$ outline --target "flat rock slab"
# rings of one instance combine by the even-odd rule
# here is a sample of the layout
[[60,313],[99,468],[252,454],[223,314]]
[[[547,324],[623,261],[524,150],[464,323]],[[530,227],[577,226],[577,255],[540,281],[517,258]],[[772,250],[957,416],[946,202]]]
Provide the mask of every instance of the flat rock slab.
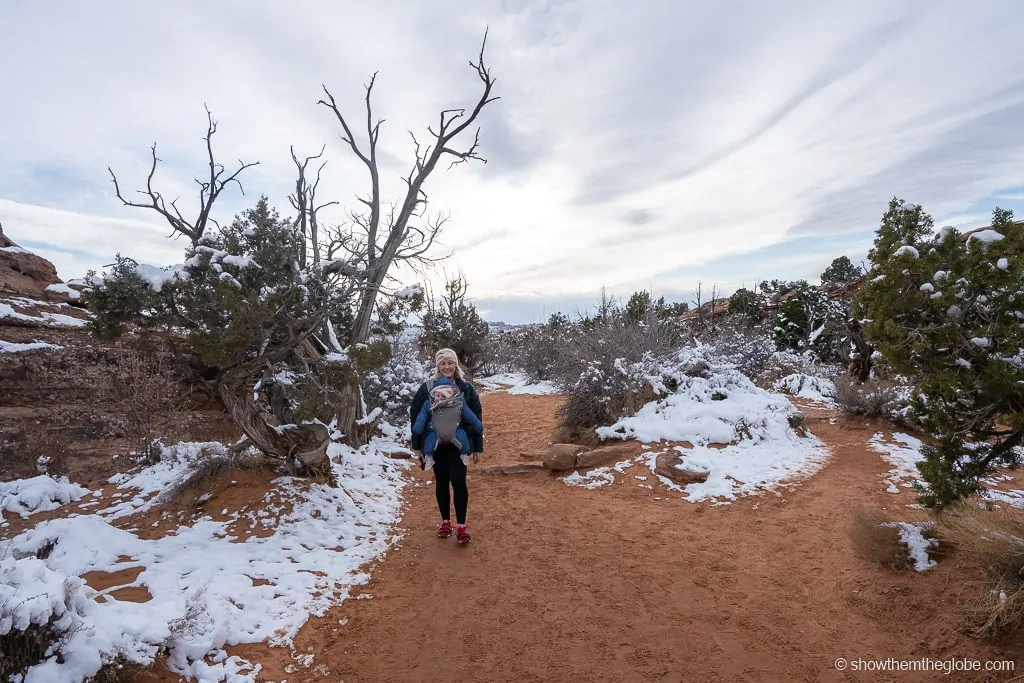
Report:
[[575,469],[576,465],[576,459],[579,454],[587,450],[585,446],[574,444],[552,444],[545,455],[541,458],[545,468],[558,471]]
[[596,467],[610,464],[632,456],[635,449],[633,445],[626,443],[620,443],[599,447],[579,454],[576,459],[575,467],[580,468]]
[[507,475],[516,474],[522,474],[546,470],[544,463],[540,461],[524,462],[494,465],[482,468],[481,473],[486,474],[496,475],[499,474]]
[[662,453],[657,456],[655,470],[655,474],[665,477],[678,484],[685,485],[705,482],[709,473],[705,470],[682,468],[683,462],[681,455],[673,453]]

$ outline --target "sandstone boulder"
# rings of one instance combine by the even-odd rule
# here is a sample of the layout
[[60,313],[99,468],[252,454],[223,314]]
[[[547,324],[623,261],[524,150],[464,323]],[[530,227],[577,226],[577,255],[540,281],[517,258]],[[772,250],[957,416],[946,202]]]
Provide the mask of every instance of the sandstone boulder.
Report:
[[48,285],[44,291],[44,295],[47,301],[58,303],[67,303],[73,305],[82,306],[80,290],[63,283],[59,283]]
[[63,284],[57,275],[56,269],[50,261],[21,247],[4,235],[0,227],[0,294],[8,296],[18,296],[41,300],[48,300],[46,291],[48,286]]
[[706,481],[709,473],[705,470],[693,467],[686,467],[682,458],[678,453],[663,453],[658,455],[656,461],[655,474],[665,477],[676,483],[684,486],[693,483],[700,483]]
[[581,468],[596,467],[616,463],[633,455],[634,448],[631,444],[625,443],[618,443],[604,446],[587,451],[578,455],[576,459],[576,467]]
[[576,460],[578,455],[586,450],[585,446],[574,444],[553,444],[549,448],[547,453],[543,456],[542,461],[545,468],[558,471],[574,469],[576,466]]

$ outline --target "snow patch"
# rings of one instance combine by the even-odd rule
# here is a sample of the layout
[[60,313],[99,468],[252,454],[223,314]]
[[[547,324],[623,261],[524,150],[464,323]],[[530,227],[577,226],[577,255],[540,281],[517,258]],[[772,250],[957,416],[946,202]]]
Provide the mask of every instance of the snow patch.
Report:
[[64,347],[52,344],[43,342],[22,343],[10,342],[0,340],[0,353],[8,353],[23,352],[47,349],[52,349],[57,350]]
[[73,289],[66,284],[62,283],[55,283],[46,287],[45,291],[47,291],[65,295],[72,299],[79,299],[81,295],[79,291]]
[[71,482],[65,477],[56,479],[46,475],[41,475],[32,478],[0,483],[0,510],[27,517],[33,514],[54,510],[77,500],[88,494],[89,490]]
[[[401,513],[404,462],[388,459],[383,453],[401,445],[377,437],[359,450],[335,443],[328,450],[340,488],[282,476],[274,481],[265,497],[218,520],[203,516],[191,526],[176,526],[158,538],[145,538],[111,524],[118,518],[151,508],[155,495],[182,479],[201,455],[203,444],[184,444],[164,450],[161,461],[154,466],[112,479],[128,500],[99,499],[107,506],[96,512],[45,521],[6,542],[0,566],[0,590],[17,592],[20,600],[5,600],[0,592],[0,631],[57,617],[59,628],[67,628],[59,654],[29,669],[22,683],[82,681],[97,673],[102,659],[118,656],[149,666],[163,644],[169,648],[168,664],[175,673],[204,682],[223,681],[254,683],[261,667],[238,657],[228,657],[224,646],[265,641],[272,646],[290,646],[303,623],[349,598],[351,589],[370,580],[364,566],[381,558],[401,537],[395,530]],[[132,586],[144,586],[153,598],[144,604],[117,600],[112,593],[123,585],[95,592],[79,576],[92,571],[114,572],[142,568]],[[44,508],[48,498],[72,498],[86,491],[36,480],[5,483],[2,491],[18,494],[10,506]],[[232,526],[242,524],[268,532],[239,540]],[[43,560],[35,555],[44,548],[50,550]],[[172,630],[175,621],[186,625]]]
[[868,447],[880,454],[884,460],[892,466],[887,479],[887,491],[891,493],[900,493],[900,487],[907,488],[914,488],[914,482],[924,485],[919,479],[920,474],[916,465],[924,459],[921,453],[922,441],[912,436],[901,433],[895,433],[887,440],[883,433],[877,432],[868,441]]
[[495,375],[477,379],[478,384],[484,389],[490,392],[506,392],[513,395],[557,395],[561,392],[556,385],[550,381],[532,382],[523,372],[514,372]]

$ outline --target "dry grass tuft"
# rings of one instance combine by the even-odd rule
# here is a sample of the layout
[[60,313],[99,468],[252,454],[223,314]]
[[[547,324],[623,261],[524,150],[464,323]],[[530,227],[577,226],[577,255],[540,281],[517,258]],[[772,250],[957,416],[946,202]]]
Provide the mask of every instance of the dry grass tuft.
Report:
[[940,536],[945,542],[958,549],[958,556],[961,563],[1000,574],[1015,575],[1024,575],[1024,512],[1009,505],[988,509],[969,501],[947,510],[939,517],[937,525]]
[[275,464],[263,456],[244,452],[236,454],[229,451],[211,450],[204,451],[204,457],[200,459],[186,475],[162,494],[162,502],[180,507],[193,507],[198,499],[197,492],[207,484],[229,472],[238,470],[253,471],[271,471]]
[[[873,564],[893,570],[913,569],[915,562],[906,544],[901,539],[900,530],[896,525],[898,521],[921,525],[927,525],[929,521],[924,516],[920,519],[896,519],[880,509],[863,506],[854,513],[848,532],[849,537],[860,556]],[[925,526],[922,530],[922,537],[938,541],[933,527]],[[929,548],[929,554],[934,555],[940,548]],[[902,517],[907,515],[901,512]]]
[[894,521],[892,517],[875,508],[862,507],[855,512],[849,529],[849,536],[856,550],[865,560],[886,568],[897,570],[909,567],[912,563],[907,547],[901,542],[898,529],[889,525]]
[[960,628],[961,632],[973,638],[991,641],[997,641],[1014,633],[1024,622],[1024,584],[1019,577],[1008,577],[995,574],[975,586],[970,597],[961,600],[959,610],[962,622]]
[[962,566],[978,570],[983,578],[968,585],[961,594],[958,607],[962,621],[961,631],[974,638],[995,641],[1011,635],[1024,623],[1024,512],[1008,505],[992,509],[974,502],[965,502],[943,512],[938,521],[939,532],[944,541],[957,549],[957,556]]

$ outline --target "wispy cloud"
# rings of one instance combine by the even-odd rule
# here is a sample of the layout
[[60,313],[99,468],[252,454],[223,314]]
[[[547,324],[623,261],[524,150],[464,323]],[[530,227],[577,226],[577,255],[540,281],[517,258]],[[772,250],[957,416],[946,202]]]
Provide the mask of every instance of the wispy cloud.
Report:
[[[380,141],[386,196],[398,198],[411,161],[410,130],[423,137],[442,109],[472,105],[480,89],[469,66],[489,25],[487,57],[497,78],[497,100],[481,116],[481,153],[489,162],[439,171],[427,186],[432,208],[452,214],[437,251],[456,250],[446,269],[463,272],[482,301],[516,301],[524,318],[560,297],[595,296],[602,284],[628,289],[653,277],[660,287],[685,291],[694,281],[743,282],[749,272],[815,272],[833,247],[860,253],[892,195],[920,203],[937,218],[987,214],[997,202],[1022,201],[1024,55],[1017,47],[1024,7],[1016,3],[903,3],[869,0],[849,5],[744,0],[634,3],[554,0],[410,3],[392,0],[347,7],[321,0],[294,6],[263,0],[187,1],[168,7],[100,1],[59,15],[30,2],[0,8],[0,91],[6,95],[0,146],[0,217],[10,235],[80,252],[60,269],[107,264],[116,250],[167,263],[179,261],[183,245],[169,240],[153,216],[123,208],[113,195],[106,166],[111,165],[130,192],[144,183],[153,141],[163,162],[157,177],[160,187],[194,210],[195,176],[204,165],[205,102],[220,122],[215,149],[226,165],[239,158],[262,162],[243,177],[246,194],[225,194],[220,219],[227,219],[264,192],[283,210],[293,182],[289,145],[306,155],[328,145],[322,192],[352,208],[367,186],[365,171],[344,147],[334,115],[316,103],[328,86],[346,115],[363,125],[363,86],[375,71],[374,112],[385,120]],[[794,248],[809,255],[797,264]]]

